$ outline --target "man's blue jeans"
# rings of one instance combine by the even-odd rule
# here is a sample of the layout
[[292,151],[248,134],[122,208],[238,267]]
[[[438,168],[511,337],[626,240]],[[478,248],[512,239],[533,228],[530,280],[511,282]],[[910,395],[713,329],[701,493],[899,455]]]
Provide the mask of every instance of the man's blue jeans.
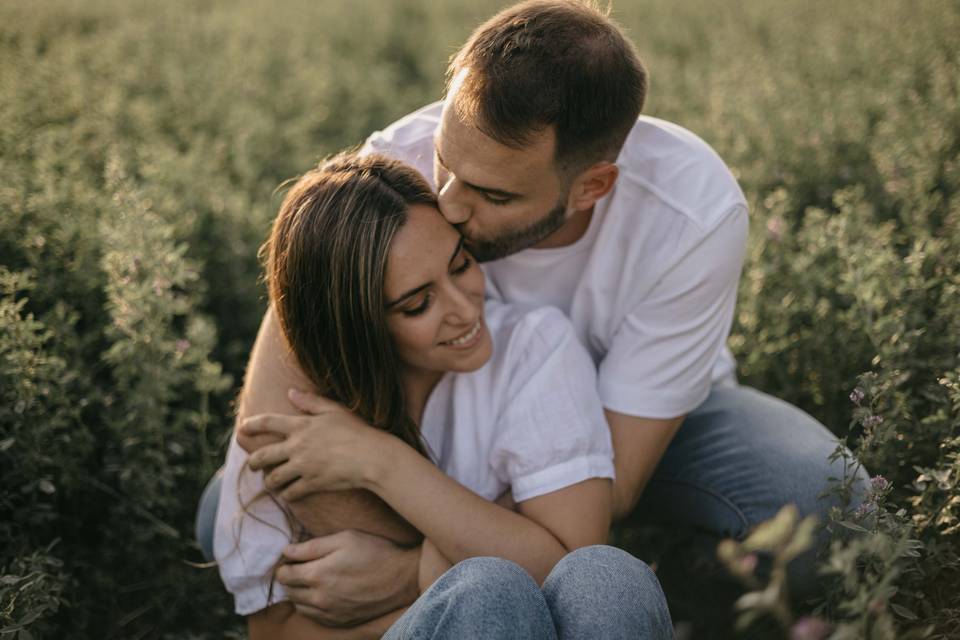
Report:
[[612,640],[672,639],[673,629],[665,598],[655,575],[647,565],[624,551],[608,546],[598,545],[579,549],[567,555],[554,568],[541,587],[517,564],[503,559],[486,557],[468,559],[454,566],[433,584],[384,635],[384,640],[419,640],[457,638],[494,638],[502,640],[538,640],[600,638]]
[[[682,526],[695,534],[676,562],[662,561],[657,573],[673,606],[673,586],[692,593],[691,600],[700,601],[700,592],[708,594],[731,590],[711,584],[713,577],[701,574],[696,559],[713,559],[718,541],[726,537],[742,539],[755,525],[774,516],[784,504],[796,503],[802,515],[817,514],[822,523],[835,500],[819,496],[829,485],[828,477],[843,477],[843,461],[827,461],[837,444],[833,435],[821,424],[794,406],[746,386],[716,387],[704,403],[689,414],[668,448],[629,522],[664,524],[672,530]],[[791,593],[799,598],[816,590],[815,549],[790,564]],[[202,547],[210,548],[218,493],[214,490],[198,512],[198,532]],[[860,468],[857,479],[863,493],[868,482],[866,471]]]
[[[802,516],[816,514],[822,524],[838,499],[834,496],[820,497],[830,486],[829,478],[842,478],[845,472],[843,460],[829,461],[838,441],[828,429],[796,407],[747,386],[715,387],[706,401],[688,415],[657,468],[633,514],[620,526],[635,524],[665,525],[672,533],[682,529],[688,534],[672,557],[660,558],[657,572],[673,608],[678,594],[693,603],[694,616],[699,616],[706,601],[713,601],[730,613],[738,584],[724,575],[713,560],[718,542],[724,538],[743,539],[757,524],[774,516],[784,504],[794,503]],[[789,591],[796,600],[808,597],[817,590],[816,557],[818,549],[811,549],[789,565]],[[865,468],[857,471],[855,507],[870,481]],[[685,611],[672,608],[675,617],[682,618],[692,615],[687,606]],[[828,537],[824,531],[818,540],[822,549]]]

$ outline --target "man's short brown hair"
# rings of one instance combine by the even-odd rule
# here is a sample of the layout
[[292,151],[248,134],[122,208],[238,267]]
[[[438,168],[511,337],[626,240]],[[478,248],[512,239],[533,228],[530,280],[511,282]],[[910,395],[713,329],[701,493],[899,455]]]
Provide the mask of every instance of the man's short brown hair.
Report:
[[459,117],[500,143],[517,149],[530,143],[533,136],[553,125],[556,133],[556,160],[561,170],[579,170],[599,160],[614,160],[642,109],[647,87],[647,74],[631,43],[608,15],[589,2],[573,0],[527,0],[502,11],[477,28],[451,61],[448,70],[448,86],[465,69],[470,69],[453,99]]

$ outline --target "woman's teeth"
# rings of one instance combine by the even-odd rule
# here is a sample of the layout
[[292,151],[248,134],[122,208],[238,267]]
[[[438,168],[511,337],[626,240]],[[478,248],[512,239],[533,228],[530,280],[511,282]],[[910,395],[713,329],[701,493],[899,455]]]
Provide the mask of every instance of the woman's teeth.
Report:
[[475,325],[465,334],[459,338],[441,343],[441,344],[453,346],[458,346],[466,343],[473,339],[476,336],[480,329],[481,323],[479,318]]

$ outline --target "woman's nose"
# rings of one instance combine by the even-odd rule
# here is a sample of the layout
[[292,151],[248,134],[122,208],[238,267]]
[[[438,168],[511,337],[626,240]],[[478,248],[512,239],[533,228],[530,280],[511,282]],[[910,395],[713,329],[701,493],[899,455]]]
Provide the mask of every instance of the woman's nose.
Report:
[[450,303],[447,311],[449,319],[453,322],[460,324],[474,322],[478,313],[478,308],[477,303],[471,296],[468,291],[461,287],[456,281],[450,283]]

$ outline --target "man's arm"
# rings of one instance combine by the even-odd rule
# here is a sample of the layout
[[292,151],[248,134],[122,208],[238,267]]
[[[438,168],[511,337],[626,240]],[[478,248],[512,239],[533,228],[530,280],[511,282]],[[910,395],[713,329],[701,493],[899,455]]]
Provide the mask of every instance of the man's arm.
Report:
[[616,478],[614,483],[613,506],[613,520],[618,520],[629,514],[633,510],[650,478],[672,439],[678,430],[685,416],[669,419],[650,419],[626,415],[605,409],[605,415],[611,430]]
[[[289,402],[288,391],[291,387],[316,393],[316,388],[301,369],[282,334],[277,318],[271,305],[261,324],[248,365],[238,410],[236,424],[253,415],[267,413],[300,415],[300,411]],[[384,537],[404,546],[416,545],[421,539],[421,535],[372,492],[356,490],[350,491],[320,493],[290,505],[295,517],[314,535],[322,535],[346,529],[353,529]]]

